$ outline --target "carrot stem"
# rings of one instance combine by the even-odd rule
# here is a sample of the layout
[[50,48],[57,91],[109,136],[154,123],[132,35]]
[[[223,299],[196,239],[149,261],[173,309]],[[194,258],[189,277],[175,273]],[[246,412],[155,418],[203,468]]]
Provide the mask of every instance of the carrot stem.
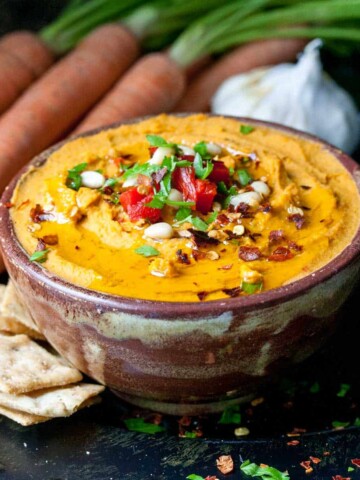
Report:
[[75,4],[68,12],[67,10],[61,15],[51,24],[42,29],[39,34],[42,39],[58,54],[63,54],[72,48],[85,36],[93,29],[103,23],[117,19],[129,13],[129,11],[143,2],[140,0],[123,0],[119,1],[113,0],[90,0],[85,3],[80,3],[75,9]]

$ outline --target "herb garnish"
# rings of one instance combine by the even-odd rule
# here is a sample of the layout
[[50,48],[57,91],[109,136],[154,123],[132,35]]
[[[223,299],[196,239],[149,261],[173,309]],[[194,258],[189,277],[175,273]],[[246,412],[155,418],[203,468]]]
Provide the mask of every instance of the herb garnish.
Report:
[[202,156],[198,153],[196,153],[195,156],[193,164],[196,176],[201,179],[206,179],[211,173],[214,167],[211,161],[205,160],[205,167],[204,164],[204,160]]
[[239,405],[235,405],[225,409],[222,414],[221,417],[218,422],[220,424],[240,424],[241,422],[241,418],[240,407]]
[[264,480],[291,480],[287,472],[281,472],[277,469],[273,467],[267,466],[260,466],[250,462],[250,460],[245,460],[240,466],[240,470],[245,474],[252,477],[258,477]]
[[341,384],[340,387],[339,392],[338,390],[337,397],[338,397],[342,398],[346,396],[346,395],[350,389],[351,388],[349,384]]
[[113,187],[119,183],[119,179],[114,177],[115,178],[108,178],[105,182],[102,188],[101,187],[102,192],[105,188],[110,187],[112,188]]
[[159,165],[157,165],[146,163],[142,164],[136,164],[132,167],[127,170],[126,171],[123,176],[124,180],[137,175],[142,174],[151,177],[151,174],[154,173],[160,169],[162,167]]
[[47,255],[49,251],[49,249],[44,249],[46,250],[35,251],[29,258],[29,260],[33,262],[44,263],[47,259]]
[[196,474],[191,474],[186,477],[187,480],[205,480],[204,477],[200,476]]
[[252,294],[258,292],[262,290],[263,284],[262,282],[256,283],[250,283],[243,281],[241,284],[241,290],[246,293],[248,294]]
[[193,147],[193,148],[195,152],[199,154],[204,160],[208,160],[212,158],[210,153],[208,152],[206,142],[202,141],[198,143]]
[[156,249],[153,247],[149,245],[144,245],[135,249],[135,253],[136,253],[145,257],[157,256],[161,253]]
[[244,124],[240,126],[240,131],[241,133],[246,135],[254,131],[255,129],[255,128],[249,125],[246,125]]
[[156,433],[165,431],[165,428],[163,426],[151,423],[145,422],[144,419],[140,418],[128,418],[130,419],[125,419],[124,422],[129,431],[134,431],[144,433],[154,434]]
[[146,137],[151,146],[158,147],[164,147],[178,149],[177,144],[168,142],[163,138],[159,136],[155,135],[146,135]]
[[86,163],[81,163],[68,170],[68,175],[66,179],[66,185],[67,187],[77,191],[81,187],[82,183],[81,175],[80,175],[86,168],[88,164]]
[[246,186],[252,181],[252,177],[251,176],[246,169],[242,169],[242,170],[237,171],[237,176],[238,174],[239,181],[242,186]]

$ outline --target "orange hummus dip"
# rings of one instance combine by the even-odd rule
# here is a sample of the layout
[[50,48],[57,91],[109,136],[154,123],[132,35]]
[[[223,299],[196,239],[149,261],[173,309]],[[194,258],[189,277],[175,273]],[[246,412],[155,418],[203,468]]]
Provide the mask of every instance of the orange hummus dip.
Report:
[[62,278],[77,285],[112,294],[151,300],[196,302],[254,294],[292,282],[320,268],[341,252],[351,241],[359,227],[360,201],[356,185],[348,172],[321,143],[288,134],[280,130],[256,125],[245,125],[234,119],[201,115],[182,117],[161,115],[138,123],[125,125],[69,141],[52,153],[43,165],[29,169],[19,181],[12,199],[11,215],[18,239],[31,259]]

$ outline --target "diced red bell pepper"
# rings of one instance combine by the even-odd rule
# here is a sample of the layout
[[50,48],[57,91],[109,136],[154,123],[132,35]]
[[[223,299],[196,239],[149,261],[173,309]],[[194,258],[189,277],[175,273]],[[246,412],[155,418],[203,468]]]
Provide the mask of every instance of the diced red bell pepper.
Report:
[[212,181],[216,183],[223,182],[226,184],[229,183],[230,179],[230,174],[229,170],[223,162],[219,161],[213,161],[213,169],[208,178],[211,182]]
[[193,167],[181,167],[174,170],[172,178],[172,183],[173,187],[182,192],[185,201],[190,201],[195,202],[195,206],[191,208],[197,210],[204,214],[208,213],[211,209],[214,197],[217,193],[217,189],[216,184],[208,180],[196,179],[195,175],[195,171]]
[[197,210],[204,214],[208,213],[211,210],[214,198],[217,193],[217,189],[216,184],[207,180],[197,179],[195,180],[196,198],[196,210]]
[[189,201],[196,202],[195,172],[194,167],[181,167],[175,169],[172,176],[172,186],[176,189],[180,191],[183,195],[185,201]]
[[131,221],[136,221],[142,219],[146,219],[153,223],[159,220],[161,216],[161,209],[146,206],[147,203],[150,203],[153,197],[153,193],[146,195],[140,194],[135,186],[126,191],[121,194],[119,198],[121,204],[126,212],[129,216]]

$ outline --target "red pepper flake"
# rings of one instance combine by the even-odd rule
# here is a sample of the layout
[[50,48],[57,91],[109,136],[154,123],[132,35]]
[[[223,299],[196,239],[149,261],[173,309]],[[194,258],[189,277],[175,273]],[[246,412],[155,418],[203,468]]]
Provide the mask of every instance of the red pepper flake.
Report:
[[15,204],[11,202],[6,202],[3,204],[5,208],[9,209],[13,207]]
[[230,219],[225,214],[221,214],[217,216],[216,221],[216,222],[220,224],[221,227],[225,226],[230,223]]
[[285,434],[289,437],[295,437],[300,436],[301,433],[305,433],[307,430],[303,428],[294,427],[292,432]]
[[219,480],[216,476],[212,476],[208,475],[204,480]]
[[247,203],[241,202],[236,206],[235,210],[240,213],[245,214],[249,212],[250,208],[250,207]]
[[54,245],[58,244],[58,237],[55,233],[54,235],[47,235],[41,238],[41,239],[45,244],[50,245]]
[[30,216],[31,220],[35,223],[40,223],[45,221],[49,221],[54,218],[53,214],[49,212],[45,212],[39,204],[36,204],[36,206],[30,210]]
[[182,253],[184,252],[180,249],[176,251],[176,254],[178,262],[183,264],[190,265],[191,263],[191,262],[187,253]]
[[315,464],[317,464],[321,462],[321,459],[317,457],[309,456],[311,457],[309,457],[311,461]]
[[302,245],[298,245],[297,243],[293,241],[289,241],[288,244],[288,246],[289,248],[295,250],[293,251],[301,252],[303,250],[303,246]]
[[303,215],[297,214],[292,214],[287,217],[289,221],[294,222],[297,229],[300,230],[303,226],[305,222],[305,219]]
[[297,440],[292,440],[286,443],[288,444],[286,445],[291,446],[296,446],[300,444],[301,443]]
[[233,264],[226,264],[228,265],[224,265],[220,267],[218,267],[218,270],[230,270],[233,266]]
[[263,212],[264,213],[269,213],[272,209],[271,204],[267,202],[259,206],[259,211]]
[[283,230],[271,230],[269,234],[269,242],[270,244],[274,244],[279,242],[285,238]]
[[258,260],[262,255],[259,249],[260,248],[255,247],[241,246],[239,249],[238,257],[247,262],[252,261]]
[[145,418],[145,420],[148,424],[149,423],[156,425],[160,425],[163,419],[163,415],[158,413],[153,413],[149,415]]
[[311,466],[310,461],[304,461],[300,463],[300,466],[304,468],[305,469],[305,473],[308,474],[313,472],[313,468]]
[[179,425],[186,427],[190,426],[192,421],[191,417],[187,416],[182,416],[178,421]]
[[218,469],[222,474],[226,474],[231,473],[234,469],[234,463],[232,458],[231,455],[222,455],[216,460],[216,464]]
[[360,468],[360,459],[352,459],[351,462],[352,464],[359,468]]
[[294,256],[288,248],[279,246],[281,247],[276,248],[268,258],[271,261],[284,261],[292,259]]
[[323,456],[330,456],[331,454],[332,453],[328,451],[324,451],[323,454]]
[[343,477],[340,475],[335,475],[337,476],[333,476],[332,479],[333,480],[351,480],[351,478],[349,477]]
[[200,301],[202,301],[207,297],[209,293],[205,291],[200,291],[202,292],[198,292],[197,295]]
[[194,249],[192,251],[192,256],[196,262],[197,261],[206,258],[206,252],[201,251]]
[[308,461],[302,461],[300,464],[300,466],[304,468],[305,469],[307,469],[311,467],[311,463],[310,460],[306,460]]
[[114,189],[112,187],[108,186],[107,186],[102,189],[102,190],[105,195],[112,195],[114,193]]
[[207,233],[192,229],[187,230],[191,233],[193,240],[198,247],[199,247],[210,244],[213,245],[217,245],[221,242],[219,240],[215,238],[209,237]]
[[239,287],[234,287],[236,288],[228,289],[223,289],[222,291],[227,295],[232,298],[238,297],[241,291],[241,288]]

